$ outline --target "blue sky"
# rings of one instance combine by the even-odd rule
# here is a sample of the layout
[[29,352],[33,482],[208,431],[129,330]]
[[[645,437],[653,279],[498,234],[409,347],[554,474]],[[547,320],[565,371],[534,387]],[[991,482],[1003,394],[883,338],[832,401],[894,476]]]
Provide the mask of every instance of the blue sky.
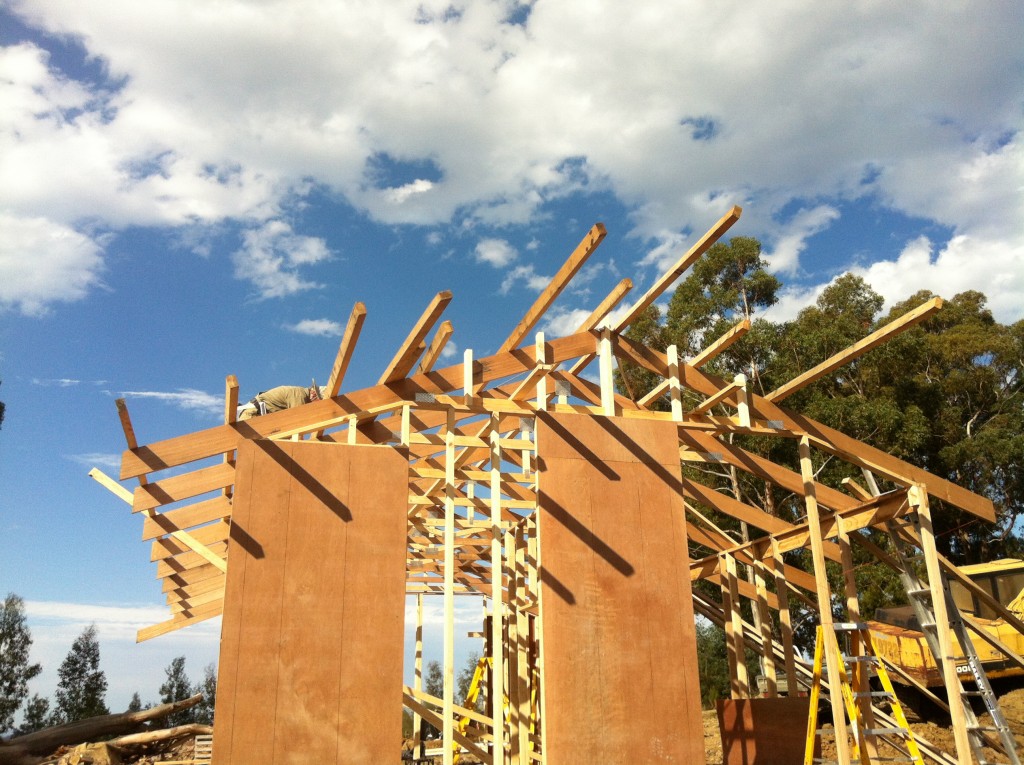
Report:
[[903,2],[739,4],[652,0],[625,14],[617,2],[263,2],[6,0],[0,6],[0,397],[8,406],[0,438],[0,589],[26,598],[45,672],[33,689],[51,695],[56,667],[82,626],[97,621],[114,707],[136,690],[152,699],[169,659],[186,652],[193,676],[216,657],[216,626],[205,625],[136,648],[133,629],[163,618],[139,519],[85,475],[94,465],[113,475],[124,443],[113,400],[125,396],[142,443],[208,427],[221,416],[224,376],[237,375],[243,398],[277,384],[326,380],[350,307],[365,301],[368,317],[346,388],[371,385],[434,293],[451,288],[452,354],[493,352],[574,246],[598,220],[610,234],[543,326],[550,336],[565,333],[625,275],[634,279],[637,294],[734,203],[745,207],[733,235],[757,236],[787,289],[774,316],[790,318],[838,274],[853,268],[892,303],[924,287],[946,297],[979,288],[1004,323],[1024,317],[1024,48],[1024,17],[1016,0],[979,3]]

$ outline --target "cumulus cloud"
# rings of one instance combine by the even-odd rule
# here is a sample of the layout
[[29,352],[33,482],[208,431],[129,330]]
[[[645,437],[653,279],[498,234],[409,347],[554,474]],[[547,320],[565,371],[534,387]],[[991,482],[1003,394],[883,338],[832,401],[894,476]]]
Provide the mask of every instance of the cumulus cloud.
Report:
[[840,215],[835,207],[828,205],[820,205],[814,208],[800,210],[774,239],[774,244],[769,252],[765,253],[765,258],[770,269],[776,272],[788,274],[797,274],[800,255],[805,250],[807,239],[824,230]]
[[512,288],[518,284],[524,284],[529,290],[540,292],[550,283],[550,277],[537,274],[532,264],[522,264],[509,269],[505,275],[499,290],[502,295],[510,292]]
[[585,309],[570,309],[555,307],[547,312],[542,327],[546,337],[555,338],[568,336],[575,333],[584,320],[588,318],[591,312]]
[[234,254],[235,274],[238,278],[251,282],[256,288],[261,298],[283,297],[318,287],[318,283],[303,278],[300,273],[301,267],[312,265],[331,258],[331,254],[323,239],[295,234],[287,223],[274,219],[257,228],[243,233],[244,246]]
[[103,266],[100,244],[68,227],[41,217],[21,218],[0,211],[0,272],[4,275],[0,282],[0,307],[13,309],[27,315],[40,315],[46,312],[48,305],[55,302],[68,302],[82,299],[91,288],[99,284]]
[[478,262],[486,263],[497,268],[505,268],[518,258],[518,251],[505,239],[486,238],[477,243],[475,250],[475,257]]
[[[1019,94],[1024,88],[1021,47],[1024,22],[1013,3],[833,5],[808,15],[800,4],[706,5],[659,0],[609,25],[613,4],[532,4],[524,22],[512,0],[464,4],[294,1],[285,14],[274,4],[110,0],[99,5],[66,0],[17,0],[8,6],[30,25],[79,40],[107,76],[80,82],[55,67],[31,41],[7,47],[1,60],[4,115],[0,117],[0,181],[9,215],[80,235],[73,259],[37,247],[47,272],[66,270],[81,277],[65,292],[40,291],[22,277],[0,300],[30,312],[95,287],[103,244],[89,233],[135,225],[192,226],[238,221],[251,233],[237,258],[262,297],[291,295],[313,286],[290,247],[266,243],[264,227],[284,218],[315,188],[328,190],[378,222],[505,226],[529,223],[549,203],[576,193],[609,192],[630,211],[638,241],[656,243],[645,264],[664,265],[691,230],[701,232],[735,202],[746,207],[742,233],[767,239],[780,269],[795,267],[809,232],[844,201],[866,199],[911,218],[928,218],[968,239],[1020,243],[1022,156]],[[779,232],[776,220],[802,200],[812,200],[801,226]],[[396,177],[368,179],[368,170],[381,155],[396,158]]]
[[320,319],[306,319],[290,325],[285,325],[288,330],[296,333],[305,335],[329,337],[334,336],[340,337],[343,333],[343,326],[338,322],[322,318]]
[[180,389],[174,392],[152,391],[124,391],[121,395],[126,398],[139,398],[155,400],[170,404],[186,411],[193,411],[203,414],[222,415],[224,407],[224,398],[220,397],[195,389]]
[[[1024,305],[1021,300],[1024,290],[1024,272],[1019,265],[1024,259],[1024,244],[1017,245],[1000,240],[994,241],[958,236],[942,247],[938,247],[925,237],[919,237],[907,244],[895,259],[878,261],[868,266],[852,265],[845,270],[860,276],[885,299],[885,309],[921,290],[927,290],[948,300],[963,291],[983,292],[996,319],[1004,323],[1012,323],[1024,318]],[[781,293],[779,302],[765,312],[765,316],[775,322],[792,320],[804,308],[813,305],[830,282],[787,288]]]

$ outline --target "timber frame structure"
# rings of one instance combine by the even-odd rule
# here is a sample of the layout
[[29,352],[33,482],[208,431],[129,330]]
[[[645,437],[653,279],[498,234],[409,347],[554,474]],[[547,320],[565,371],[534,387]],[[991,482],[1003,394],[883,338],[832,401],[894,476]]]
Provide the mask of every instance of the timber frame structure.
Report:
[[[91,474],[139,514],[170,612],[169,620],[139,631],[140,642],[224,613],[214,763],[273,761],[225,742],[228,715],[241,727],[244,709],[260,706],[244,694],[310,692],[313,675],[284,688],[318,644],[298,645],[299,636],[357,618],[353,609],[330,619],[318,609],[289,623],[321,579],[293,583],[320,553],[297,558],[270,607],[253,593],[280,537],[291,539],[290,557],[321,542],[292,525],[271,534],[275,501],[266,465],[279,465],[349,524],[353,535],[375,497],[355,494],[362,464],[401,511],[386,531],[363,528],[344,550],[374,549],[375,534],[398,540],[379,560],[404,561],[403,589],[382,570],[392,605],[364,617],[393,638],[403,627],[393,605],[415,595],[420,636],[424,597],[441,597],[445,616],[443,697],[422,690],[421,643],[416,645],[415,683],[400,690],[406,708],[441,731],[441,758],[448,765],[468,753],[492,765],[616,761],[616,740],[645,737],[703,763],[703,741],[665,744],[664,730],[693,731],[695,667],[658,691],[658,673],[692,655],[694,611],[726,629],[733,699],[756,696],[743,656],[751,648],[761,659],[768,697],[812,685],[811,665],[794,651],[790,604],[798,600],[818,615],[826,642],[823,694],[842,683],[832,606],[852,623],[860,622],[850,545],[865,545],[884,566],[900,564],[860,533],[868,528],[887,529],[920,550],[940,625],[957,615],[945,613],[942,582],[963,576],[935,550],[928,497],[940,499],[989,522],[996,517],[990,501],[781,405],[785,398],[926,318],[942,306],[936,298],[766,395],[753,393],[742,375],[727,381],[701,369],[751,327],[744,321],[690,360],[638,344],[624,331],[739,219],[739,207],[728,212],[614,323],[607,318],[633,285],[624,279],[571,336],[548,340],[534,331],[545,312],[606,236],[604,226],[595,224],[495,354],[435,370],[453,326],[440,318],[453,295],[442,291],[431,301],[373,388],[340,392],[367,314],[361,302],[351,312],[327,385],[327,399],[237,423],[238,382],[227,377],[224,425],[144,445],[138,444],[125,401],[117,405],[127,443],[119,480],[138,480],[133,492],[96,469]],[[582,717],[564,708],[588,670],[571,662],[575,650],[611,678],[633,646],[658,664],[646,692],[660,697],[624,712],[585,698],[576,700],[595,709]],[[796,525],[680,474],[679,461],[722,464],[757,476],[803,498],[806,517]],[[477,675],[487,702],[470,710],[454,694],[454,599],[464,594],[483,596],[487,607],[481,630],[486,649]],[[947,681],[957,752],[945,753],[919,739],[920,750],[934,762],[969,765],[973,746],[948,631],[939,629],[940,667]],[[572,493],[599,480],[603,491],[621,488],[626,477],[662,491],[663,514],[651,520],[649,495],[618,516],[581,516]],[[570,579],[592,559],[618,577],[611,586],[619,600],[638,599],[634,610],[574,627],[604,607],[600,581]],[[796,440],[798,464],[778,465],[736,444],[744,434]],[[658,375],[663,382],[639,400],[615,392],[615,362],[635,364]],[[864,472],[864,485],[848,481],[843,492],[815,481],[813,454],[844,460]],[[244,690],[243,653],[272,645],[278,659],[276,679]],[[399,716],[396,689],[383,692],[395,712],[374,712],[336,725],[392,728]],[[399,669],[348,687],[350,694],[400,682],[402,654],[391,652]],[[744,523],[749,541],[737,541],[709,518],[708,508]],[[271,641],[245,649],[244,637],[272,616],[279,629]],[[602,734],[574,753],[565,736],[587,737],[565,726],[589,724]],[[627,625],[643,623],[649,632],[679,633],[664,644],[641,643]],[[350,610],[374,600],[372,581],[361,593],[332,591]],[[831,593],[825,568],[828,561],[838,561],[846,575],[844,591]],[[814,575],[786,563],[788,552],[809,549]],[[558,547],[583,541],[588,559],[558,560]],[[850,740],[862,763],[882,756],[874,745],[858,747],[856,723]],[[346,464],[351,481],[326,490],[338,471],[317,462],[327,452],[326,465]],[[587,643],[594,629],[617,646],[615,656]],[[836,735],[837,761],[848,764],[852,755],[846,735]],[[869,699],[860,703],[865,720],[889,717]],[[322,733],[295,724],[292,747]],[[346,728],[331,745],[341,750],[360,735]],[[835,720],[846,720],[841,694],[830,694]],[[330,704],[361,705],[342,688]],[[717,585],[718,598],[690,585],[701,580]],[[338,569],[321,580],[344,581],[352,569]],[[634,749],[635,763],[659,759]],[[596,360],[597,383],[582,374]],[[337,762],[371,761],[347,752]],[[661,531],[675,540],[670,548],[656,538]],[[619,693],[596,686],[578,693]],[[646,729],[636,721],[662,716]],[[336,637],[351,646],[353,632]]]

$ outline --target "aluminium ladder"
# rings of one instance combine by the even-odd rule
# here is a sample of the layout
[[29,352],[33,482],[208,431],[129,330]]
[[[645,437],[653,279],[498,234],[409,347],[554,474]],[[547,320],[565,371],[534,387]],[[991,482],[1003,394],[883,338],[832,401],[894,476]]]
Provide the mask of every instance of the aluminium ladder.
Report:
[[[968,737],[973,754],[980,765],[995,765],[984,755],[984,747],[1003,750],[1009,765],[1021,765],[1017,752],[1017,745],[999,705],[959,610],[952,596],[947,578],[940,570],[940,583],[949,619],[949,626],[962,652],[977,689],[973,691],[965,689],[957,671],[956,688],[947,689],[950,704],[955,703],[953,694],[958,693],[964,712]],[[914,539],[921,540],[920,520],[917,513],[912,513],[897,520],[890,520],[885,523],[894,543],[897,559],[901,566],[899,574],[923,634],[936,661],[937,668],[942,672],[942,662],[937,632],[938,628],[931,601],[931,588],[922,582],[915,571],[914,564],[922,557],[915,546],[908,542],[901,532],[909,529]],[[982,726],[973,710],[970,699],[980,697],[993,722],[993,726]],[[985,733],[995,733],[999,743],[993,742]]]

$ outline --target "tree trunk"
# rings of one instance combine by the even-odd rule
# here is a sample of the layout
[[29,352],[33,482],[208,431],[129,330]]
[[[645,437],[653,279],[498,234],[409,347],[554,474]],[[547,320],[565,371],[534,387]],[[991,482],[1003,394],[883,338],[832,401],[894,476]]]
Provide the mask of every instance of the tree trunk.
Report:
[[173,713],[196,705],[203,699],[202,694],[197,694],[185,700],[161,705],[145,710],[98,716],[40,730],[0,742],[0,765],[35,765],[62,746],[70,746],[108,736],[145,730],[144,723],[164,718]]
[[193,735],[212,734],[213,730],[212,726],[193,723],[166,729],[130,734],[113,739],[106,743],[119,747],[139,746]]

